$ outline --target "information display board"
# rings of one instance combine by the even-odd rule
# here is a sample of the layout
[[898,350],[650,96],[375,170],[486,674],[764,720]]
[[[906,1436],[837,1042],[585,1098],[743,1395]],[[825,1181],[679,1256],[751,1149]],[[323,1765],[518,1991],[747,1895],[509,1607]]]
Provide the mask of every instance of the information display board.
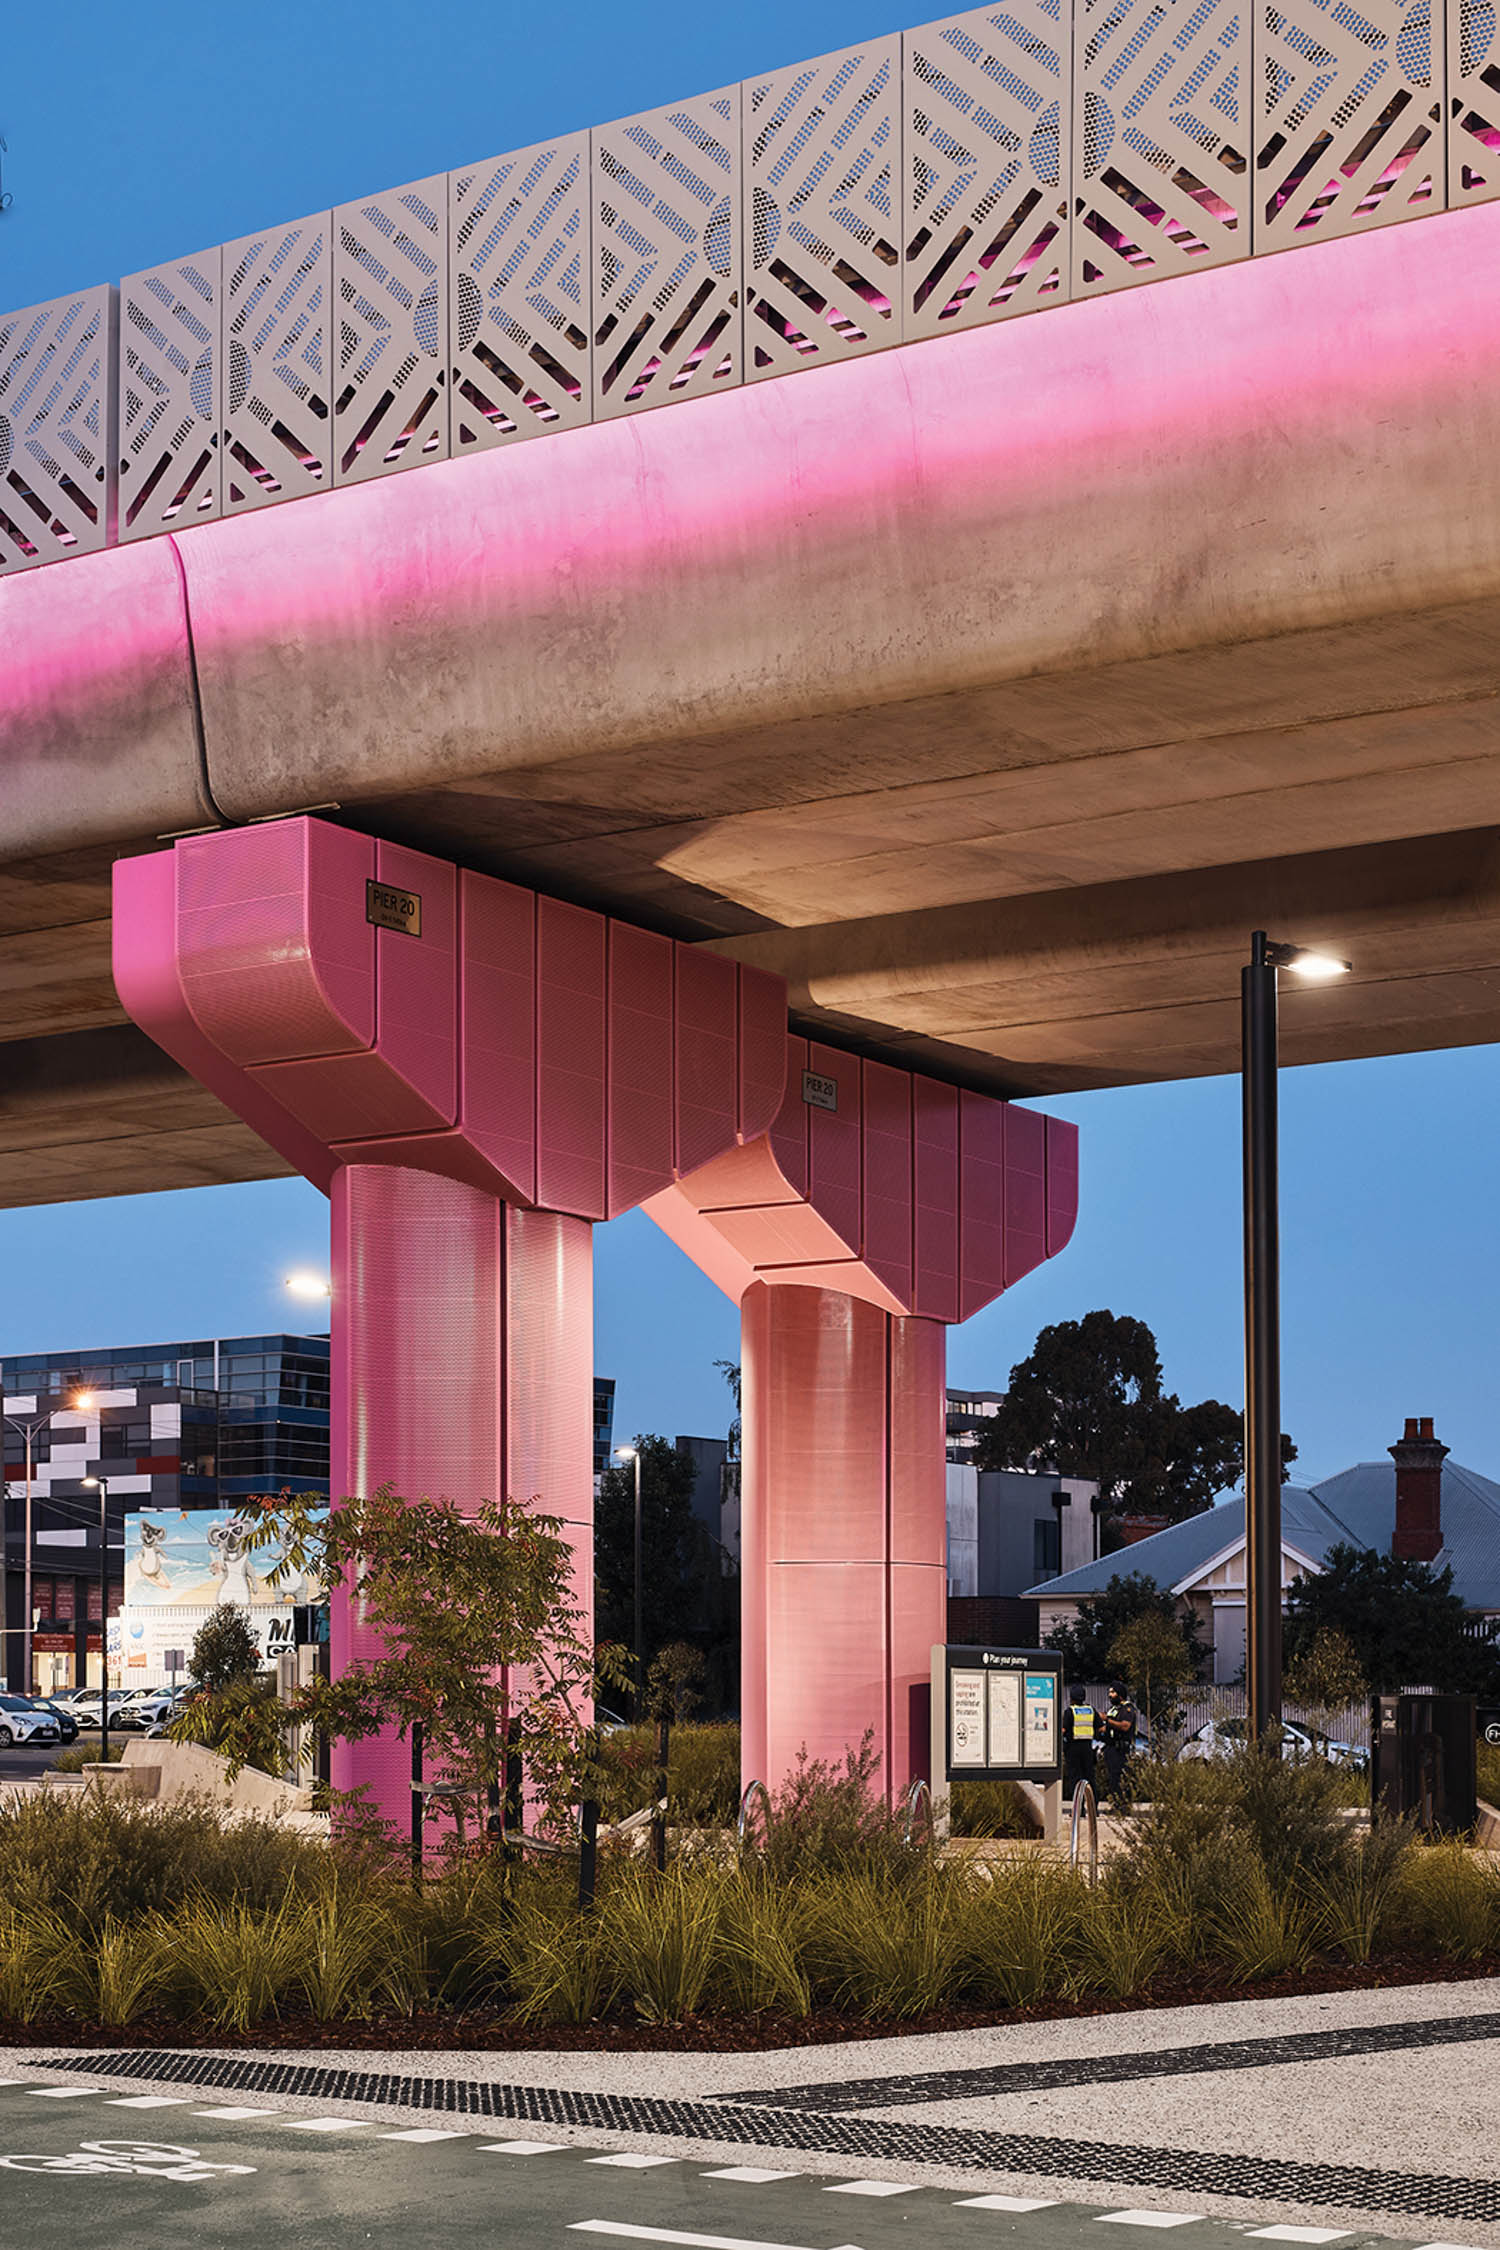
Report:
[[1063,1687],[1060,1657],[1056,1652],[941,1645],[932,1651],[933,1783],[962,1779],[1022,1779],[1041,1784],[1060,1779]]

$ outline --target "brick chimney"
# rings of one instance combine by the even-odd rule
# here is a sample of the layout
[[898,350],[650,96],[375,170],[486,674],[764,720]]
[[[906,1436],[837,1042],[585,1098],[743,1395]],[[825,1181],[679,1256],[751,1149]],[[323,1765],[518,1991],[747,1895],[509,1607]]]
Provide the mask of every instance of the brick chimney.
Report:
[[1395,1523],[1391,1551],[1394,1557],[1429,1562],[1437,1557],[1443,1542],[1441,1519],[1441,1467],[1449,1449],[1434,1437],[1431,1417],[1406,1419],[1403,1439],[1388,1449],[1396,1465]]

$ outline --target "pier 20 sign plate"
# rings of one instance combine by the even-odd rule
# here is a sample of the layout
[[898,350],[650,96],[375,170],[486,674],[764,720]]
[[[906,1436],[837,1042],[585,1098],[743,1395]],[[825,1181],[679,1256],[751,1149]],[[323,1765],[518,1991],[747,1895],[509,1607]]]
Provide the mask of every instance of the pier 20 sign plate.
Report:
[[1056,1652],[961,1646],[934,1647],[932,1682],[934,1779],[1023,1779],[1043,1784],[1061,1777],[1062,1663]]

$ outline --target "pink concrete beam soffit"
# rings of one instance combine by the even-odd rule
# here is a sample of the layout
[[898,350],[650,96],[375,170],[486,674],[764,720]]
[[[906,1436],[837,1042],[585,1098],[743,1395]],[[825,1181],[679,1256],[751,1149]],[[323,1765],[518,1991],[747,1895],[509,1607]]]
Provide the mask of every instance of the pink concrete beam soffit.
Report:
[[762,1136],[779,1106],[785,1065],[785,998],[782,980],[595,913],[305,817],[184,840],[169,852],[117,863],[114,976],[133,1020],[325,1191],[343,1165],[396,1163],[447,1176],[515,1204],[601,1220],[625,1211],[739,1142]]

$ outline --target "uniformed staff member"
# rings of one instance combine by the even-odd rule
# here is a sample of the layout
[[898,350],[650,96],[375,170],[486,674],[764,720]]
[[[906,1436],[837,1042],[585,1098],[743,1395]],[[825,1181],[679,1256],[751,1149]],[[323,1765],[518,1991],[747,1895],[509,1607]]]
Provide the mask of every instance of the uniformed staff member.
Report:
[[1078,1690],[1071,1695],[1063,1713],[1062,1726],[1064,1792],[1071,1799],[1080,1780],[1093,1782],[1095,1757],[1101,1729],[1100,1715]]
[[1119,1682],[1109,1687],[1107,1705],[1102,1722],[1103,1735],[1102,1750],[1105,1785],[1112,1798],[1118,1795],[1126,1763],[1133,1752],[1137,1725],[1137,1709]]

